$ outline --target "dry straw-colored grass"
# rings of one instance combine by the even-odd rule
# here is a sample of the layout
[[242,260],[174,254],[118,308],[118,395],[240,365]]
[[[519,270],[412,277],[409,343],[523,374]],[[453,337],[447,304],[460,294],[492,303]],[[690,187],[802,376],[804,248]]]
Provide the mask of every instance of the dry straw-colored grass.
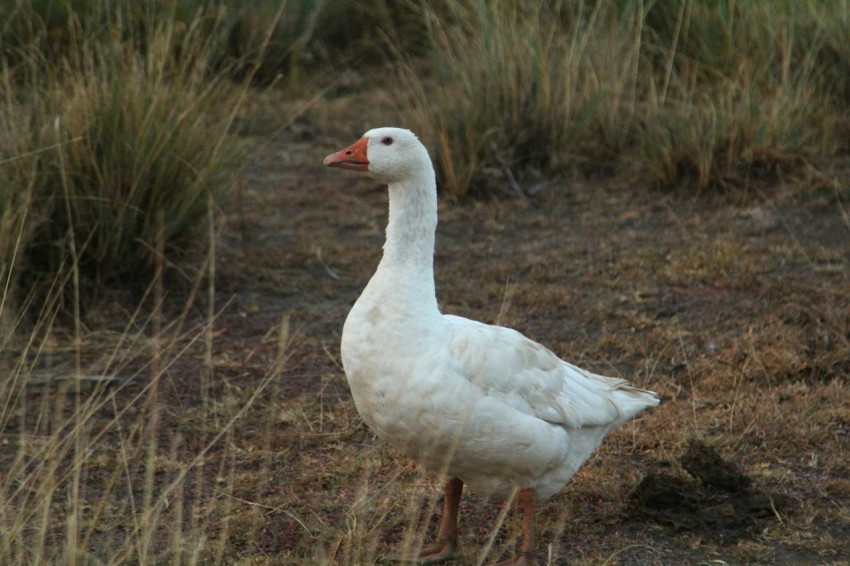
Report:
[[[538,181],[540,173],[553,174],[572,168],[599,171],[621,166],[644,181],[670,186],[688,183],[702,190],[712,187],[748,188],[751,183],[773,182],[782,175],[800,175],[847,149],[839,142],[847,130],[847,36],[850,11],[847,4],[707,2],[685,0],[675,3],[560,2],[529,5],[493,2],[448,2],[422,9],[430,40],[425,68],[416,59],[399,54],[398,73],[410,93],[409,120],[434,149],[441,190],[460,197],[472,189],[487,190],[487,179],[517,191]],[[530,178],[519,184],[516,177]]]
[[[165,554],[193,562],[204,545],[208,514],[201,503],[184,510],[184,500],[203,485],[205,456],[219,443],[283,367],[286,326],[281,327],[280,353],[248,394],[208,394],[214,374],[212,325],[215,319],[215,201],[231,181],[235,151],[228,131],[244,100],[255,65],[240,88],[227,80],[227,70],[210,66],[221,38],[205,26],[211,20],[199,11],[188,27],[170,19],[141,28],[122,19],[123,3],[110,14],[116,20],[97,20],[109,33],[70,39],[52,61],[35,44],[4,59],[0,141],[0,279],[3,283],[0,305],[1,428],[5,449],[0,468],[0,562],[7,564],[49,564],[154,563]],[[204,368],[196,374],[204,399],[194,418],[207,432],[196,446],[183,447],[181,436],[163,433],[162,381],[171,383],[175,365],[197,350],[206,351]],[[181,273],[188,296],[177,314],[164,321],[165,272],[207,225],[207,255],[197,270]],[[134,296],[137,306],[100,322],[92,297],[104,294],[97,283],[132,280],[138,294],[123,293],[119,300]],[[203,281],[209,281],[206,320],[187,322]],[[88,29],[69,16],[71,32]],[[172,546],[162,553],[163,536]],[[281,9],[267,23],[272,29]],[[215,473],[227,474],[224,464]]]
[[[229,183],[235,154],[227,133],[234,114],[225,110],[227,101],[238,108],[239,92],[220,75],[211,75],[204,66],[205,41],[197,28],[180,32],[168,25],[152,30],[146,55],[141,55],[133,44],[85,44],[70,61],[45,75],[34,70],[31,77],[16,85],[9,71],[6,80],[11,91],[2,115],[15,140],[2,167],[9,180],[2,193],[18,201],[4,210],[9,225],[25,225],[21,262],[32,272],[41,272],[48,278],[73,261],[88,279],[101,280],[150,274],[155,260],[154,241],[158,230],[164,230],[168,252],[188,243],[187,237],[206,217],[207,198],[218,198]],[[157,225],[155,211],[163,213],[162,226]],[[174,50],[182,52],[175,62]]]
[[[181,418],[206,431],[199,443],[185,447],[181,434],[165,432],[174,429],[162,397],[166,387],[174,387],[175,373],[185,357],[201,360],[198,350],[213,348],[207,330],[213,319],[180,331],[183,318],[164,326],[155,319],[140,320],[141,312],[136,311],[123,332],[85,332],[78,334],[71,349],[60,347],[54,322],[60,303],[54,299],[45,305],[27,343],[5,342],[2,363],[4,374],[0,397],[4,400],[0,420],[5,449],[0,477],[0,561],[5,564],[82,564],[157,563],[165,556],[173,556],[172,563],[196,563],[202,550],[209,547],[206,534],[215,516],[209,514],[214,501],[197,497],[206,487],[206,474],[213,473],[229,486],[233,472],[225,463],[206,463],[212,448],[229,440],[233,428],[284,367],[288,337],[285,324],[277,340],[283,348],[250,393],[207,393],[199,407]],[[214,365],[192,372],[202,390],[211,391],[216,369]]]

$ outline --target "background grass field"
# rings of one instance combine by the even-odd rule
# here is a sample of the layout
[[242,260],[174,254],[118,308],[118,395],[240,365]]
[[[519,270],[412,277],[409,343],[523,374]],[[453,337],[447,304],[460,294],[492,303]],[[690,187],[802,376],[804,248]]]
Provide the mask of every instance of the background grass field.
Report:
[[[540,524],[544,563],[848,563],[850,402],[850,2],[686,1],[667,2],[565,1],[541,4],[448,0],[422,4],[374,0],[262,1],[0,0],[0,452],[0,564],[221,564],[368,563],[400,546],[421,544],[438,511],[439,480],[375,441],[356,414],[339,364],[338,343],[344,316],[379,261],[386,194],[371,181],[321,171],[320,160],[373,126],[396,124],[414,129],[432,151],[442,198],[436,262],[439,299],[445,310],[518,328],[569,360],[661,392],[663,406],[614,434],[567,488],[543,507]],[[772,506],[748,509],[691,479],[680,459],[694,441],[705,441],[740,469]],[[519,531],[499,506],[470,494],[461,509],[465,561],[488,562],[508,553]],[[647,477],[672,478],[700,496],[659,509],[628,495]]]

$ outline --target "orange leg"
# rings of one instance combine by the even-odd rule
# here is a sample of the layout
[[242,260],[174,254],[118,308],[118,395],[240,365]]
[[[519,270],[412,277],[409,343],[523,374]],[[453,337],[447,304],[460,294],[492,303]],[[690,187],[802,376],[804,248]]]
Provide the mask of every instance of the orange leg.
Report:
[[512,558],[507,561],[500,563],[500,566],[533,566],[536,562],[535,508],[534,494],[534,490],[529,488],[520,491],[518,495],[518,506],[523,510],[523,540],[518,553]]
[[441,520],[436,544],[423,550],[419,555],[419,564],[435,564],[449,560],[457,556],[459,548],[458,541],[458,518],[459,508],[463,487],[463,481],[457,478],[451,478],[446,482],[445,489],[444,511]]
[[450,478],[445,485],[445,493],[444,510],[441,520],[439,530],[435,544],[422,550],[416,557],[397,557],[389,558],[389,561],[410,564],[424,565],[437,564],[449,561],[459,556],[458,531],[458,518],[459,506],[463,488],[463,481],[457,478]]

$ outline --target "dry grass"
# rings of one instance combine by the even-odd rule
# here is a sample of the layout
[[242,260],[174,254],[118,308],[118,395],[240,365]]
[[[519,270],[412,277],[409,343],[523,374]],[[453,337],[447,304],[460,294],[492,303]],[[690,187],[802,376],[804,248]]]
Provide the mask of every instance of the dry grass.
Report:
[[592,156],[604,165],[626,138],[636,90],[635,79],[640,42],[637,14],[627,14],[622,28],[611,24],[612,15],[600,2],[594,9],[577,2],[572,13],[559,4],[530,7],[489,2],[450,2],[440,7],[449,13],[426,10],[423,16],[429,27],[431,45],[426,73],[417,60],[403,59],[398,72],[411,94],[408,116],[411,127],[421,134],[433,151],[441,189],[448,194],[462,196],[492,173],[504,184],[517,185],[512,173],[562,171],[566,165],[581,164]]
[[[43,52],[24,52],[19,61],[3,65],[4,99],[0,114],[3,129],[0,139],[0,225],[4,257],[15,257],[16,266],[0,266],[0,275],[10,282],[5,296],[15,310],[16,279],[26,278],[28,294],[40,290],[43,296],[73,273],[73,290],[91,302],[102,284],[121,284],[150,278],[158,262],[166,261],[170,269],[193,254],[207,218],[208,202],[220,202],[233,185],[235,173],[243,159],[230,129],[244,102],[255,66],[241,86],[230,82],[229,69],[212,66],[222,37],[210,23],[216,19],[200,10],[189,26],[167,19],[139,30],[139,22],[124,22],[120,5],[110,31],[74,42],[63,55],[45,62]],[[267,46],[276,20],[270,17],[264,38]],[[161,250],[154,244],[161,238]],[[192,279],[183,272],[180,279]]]
[[823,156],[834,156],[838,151],[844,101],[833,98],[834,76],[818,57],[825,49],[824,39],[831,33],[813,33],[819,26],[805,18],[820,18],[813,3],[804,8],[787,6],[777,10],[765,4],[746,7],[728,6],[732,14],[723,19],[702,3],[685,4],[680,36],[669,38],[673,47],[662,55],[670,72],[649,92],[644,103],[646,115],[634,158],[649,170],[650,176],[669,186],[691,180],[698,188],[723,187],[747,188],[753,183],[772,182],[784,175],[800,174]]
[[690,185],[699,189],[720,188],[749,189],[788,175],[805,175],[848,149],[840,142],[847,129],[847,51],[839,46],[847,35],[848,5],[827,6],[816,2],[771,4],[730,2],[626,3],[588,3],[577,0],[529,7],[495,2],[446,2],[422,12],[430,37],[427,64],[398,52],[398,72],[411,97],[407,105],[410,122],[434,150],[441,188],[458,197],[473,189],[492,192],[492,184],[518,192],[539,182],[541,177],[573,169],[600,171],[623,168],[647,182],[667,186]]
[[[850,228],[846,195],[846,148],[838,135],[846,128],[846,76],[827,74],[846,63],[846,2],[827,19],[818,3],[805,3],[793,24],[786,6],[769,13],[759,4],[719,3],[736,18],[720,18],[700,2],[683,2],[661,15],[612,4],[562,3],[556,19],[548,7],[506,6],[448,3],[453,18],[429,19],[430,61],[405,58],[400,71],[413,91],[413,110],[404,114],[435,150],[443,184],[459,194],[480,182],[537,189],[523,200],[469,201],[442,209],[436,261],[439,298],[447,311],[517,327],[572,361],[662,392],[664,405],[613,434],[569,486],[540,509],[541,560],[546,564],[847,563],[850,526],[848,467],[850,340]],[[386,204],[384,191],[369,181],[322,177],[320,157],[350,141],[349,133],[386,121],[394,95],[369,89],[318,104],[315,92],[300,101],[270,89],[224,110],[208,99],[234,92],[192,68],[117,50],[99,55],[126,62],[121,75],[91,52],[74,63],[87,73],[54,75],[55,107],[11,95],[28,73],[5,73],[0,128],[0,372],[0,532],[0,564],[361,564],[421,544],[435,531],[441,481],[375,441],[356,413],[336,353],[342,320],[379,259]],[[171,141],[184,149],[199,141],[227,144],[223,129],[235,111],[251,158],[239,179],[239,190],[216,209],[203,191],[195,201],[197,263],[183,273],[183,297],[169,285],[168,234],[161,221],[118,234],[143,241],[151,269],[133,298],[104,289],[100,304],[90,304],[79,287],[93,231],[110,217],[98,214],[88,230],[74,224],[75,240],[36,299],[22,261],[35,229],[22,220],[46,217],[36,193],[46,158],[86,162],[77,171],[154,171],[152,156],[176,151],[158,135],[163,120],[188,126]],[[629,500],[629,492],[647,475],[663,473],[689,481],[678,459],[692,439],[704,439],[751,478],[756,488],[788,502],[743,529],[678,528],[648,520]],[[490,563],[514,549],[520,528],[501,506],[469,493],[461,507],[465,563]],[[76,124],[98,107],[112,117],[152,117],[144,159],[134,162],[106,134],[98,139],[118,161],[93,159],[92,133]],[[777,185],[737,204],[722,199],[655,192],[636,186],[648,180],[701,187],[758,185],[768,177]],[[607,170],[631,166],[631,182],[558,181],[553,172]],[[165,26],[158,31],[163,54],[196,32]],[[740,36],[755,20],[769,21],[777,37]],[[806,181],[818,154],[832,159],[814,184]],[[187,183],[215,177],[222,153],[210,152],[210,169]],[[162,174],[175,179],[188,172],[172,161]],[[74,108],[60,118],[61,144],[51,115]],[[197,116],[182,105],[197,102],[205,109]],[[63,192],[74,184],[59,176]]]
[[[222,551],[207,541],[217,502],[203,496],[211,473],[218,484],[232,485],[234,471],[226,459],[210,464],[211,456],[232,440],[233,428],[284,369],[290,333],[284,320],[274,335],[275,354],[249,392],[221,386],[216,382],[218,366],[212,329],[218,314],[210,308],[207,320],[187,320],[198,295],[193,293],[179,316],[163,322],[163,266],[160,262],[156,278],[148,289],[155,305],[151,313],[137,308],[122,331],[85,331],[78,314],[72,337],[55,320],[64,308],[59,284],[40,309],[26,341],[15,341],[15,328],[6,328],[0,363],[7,377],[0,388],[2,444],[8,447],[0,465],[0,560],[5,564],[48,564],[160,563],[167,556],[171,563],[197,563],[201,554],[221,555]],[[181,390],[186,389],[187,366],[195,395],[191,407],[179,407]],[[198,273],[194,288],[212,274],[205,271]]]

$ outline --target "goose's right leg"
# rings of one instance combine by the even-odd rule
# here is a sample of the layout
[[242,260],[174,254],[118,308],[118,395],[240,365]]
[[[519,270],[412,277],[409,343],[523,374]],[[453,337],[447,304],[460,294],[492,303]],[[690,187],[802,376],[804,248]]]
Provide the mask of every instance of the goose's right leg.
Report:
[[411,556],[390,557],[382,561],[407,564],[426,565],[440,564],[452,560],[460,555],[458,539],[458,518],[459,506],[463,488],[463,481],[457,478],[452,478],[447,481],[445,488],[444,508],[436,541],[434,545],[422,549],[418,554]]
[[414,562],[420,564],[438,564],[453,559],[459,555],[458,531],[458,518],[459,508],[463,487],[463,481],[457,478],[450,478],[445,485],[444,509],[440,524],[437,540],[435,544],[422,550]]

